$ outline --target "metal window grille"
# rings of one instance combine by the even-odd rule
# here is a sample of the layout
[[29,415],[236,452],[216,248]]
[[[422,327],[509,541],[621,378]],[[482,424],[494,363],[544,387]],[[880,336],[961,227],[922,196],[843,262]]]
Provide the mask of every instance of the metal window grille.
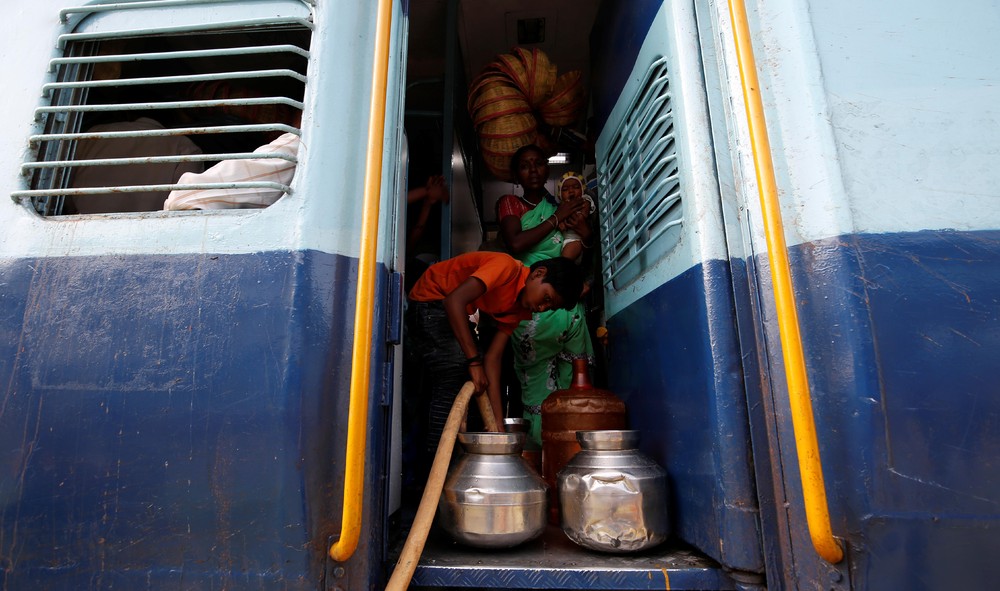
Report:
[[635,279],[667,254],[680,241],[680,228],[683,222],[681,205],[682,189],[680,182],[674,121],[666,59],[661,57],[648,68],[643,84],[634,97],[609,146],[606,156],[599,162],[601,239],[604,252],[603,274],[606,286],[619,289]]
[[[165,195],[173,189],[268,188],[290,193],[290,186],[267,182],[184,184],[113,184],[73,186],[77,171],[100,166],[102,172],[117,167],[203,163],[204,168],[223,159],[278,158],[297,164],[296,157],[279,154],[253,154],[253,150],[278,133],[298,133],[305,89],[314,0],[270,0],[270,5],[287,8],[284,15],[272,11],[262,18],[247,0],[150,0],[131,3],[108,3],[65,9],[59,14],[67,29],[57,40],[63,56],[50,61],[51,81],[42,88],[47,103],[35,111],[38,132],[31,136],[29,158],[21,167],[30,189],[11,194],[16,201],[29,201],[41,216],[66,214],[68,198],[156,192]],[[203,147],[202,153],[139,155],[80,160],[76,153],[80,142],[145,138],[168,138],[183,135]],[[87,132],[94,123],[135,120],[144,115],[161,123],[163,128]],[[200,11],[189,18],[156,28],[142,10]],[[115,25],[89,28],[87,19],[107,16],[117,12]]]

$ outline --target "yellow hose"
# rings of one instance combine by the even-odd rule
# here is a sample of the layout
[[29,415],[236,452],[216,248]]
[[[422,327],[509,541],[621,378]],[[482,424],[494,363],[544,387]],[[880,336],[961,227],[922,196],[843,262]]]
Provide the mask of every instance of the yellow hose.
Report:
[[[474,384],[467,381],[456,397],[445,424],[417,512],[401,553],[385,591],[405,591],[411,580],[428,536],[443,488],[458,431],[465,416],[470,398],[474,392]],[[480,394],[480,400],[486,396]],[[491,410],[488,416],[493,417]]]

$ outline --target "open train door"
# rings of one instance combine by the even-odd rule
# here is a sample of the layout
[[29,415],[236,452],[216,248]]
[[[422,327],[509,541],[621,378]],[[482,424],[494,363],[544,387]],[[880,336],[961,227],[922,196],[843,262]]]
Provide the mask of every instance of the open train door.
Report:
[[593,68],[593,105],[598,129],[597,156],[606,312],[609,335],[609,380],[612,389],[627,402],[630,425],[642,432],[642,449],[667,468],[670,475],[674,534],[721,563],[734,579],[749,588],[764,584],[765,565],[744,374],[743,345],[736,320],[737,300],[746,296],[734,290],[733,254],[728,249],[723,194],[733,190],[732,164],[726,152],[721,163],[714,145],[720,133],[725,141],[725,118],[711,111],[708,84],[719,85],[715,60],[714,16],[707,2],[604,2],[591,37]]

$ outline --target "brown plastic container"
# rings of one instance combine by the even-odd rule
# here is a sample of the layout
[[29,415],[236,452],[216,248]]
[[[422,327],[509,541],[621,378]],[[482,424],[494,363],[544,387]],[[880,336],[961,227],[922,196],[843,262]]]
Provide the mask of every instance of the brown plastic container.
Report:
[[626,429],[625,403],[610,391],[594,388],[590,380],[586,359],[574,359],[573,364],[573,381],[568,389],[555,391],[546,398],[542,405],[542,475],[550,490],[549,521],[553,524],[559,525],[559,507],[557,483],[557,474],[581,449],[576,436],[576,431],[611,430]]

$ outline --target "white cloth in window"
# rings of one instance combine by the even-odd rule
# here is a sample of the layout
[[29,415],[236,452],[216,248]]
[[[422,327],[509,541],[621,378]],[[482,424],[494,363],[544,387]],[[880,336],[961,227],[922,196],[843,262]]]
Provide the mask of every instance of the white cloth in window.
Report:
[[[178,184],[229,183],[234,182],[273,182],[289,186],[295,173],[296,164],[280,158],[258,158],[242,160],[223,160],[202,173],[186,173],[180,177]],[[222,209],[243,208],[264,208],[276,202],[284,193],[278,189],[260,188],[229,188],[223,189],[179,190],[171,191],[164,205],[165,210]],[[285,133],[270,143],[255,150],[254,154],[281,153],[296,157],[300,146],[299,136],[292,133]]]

